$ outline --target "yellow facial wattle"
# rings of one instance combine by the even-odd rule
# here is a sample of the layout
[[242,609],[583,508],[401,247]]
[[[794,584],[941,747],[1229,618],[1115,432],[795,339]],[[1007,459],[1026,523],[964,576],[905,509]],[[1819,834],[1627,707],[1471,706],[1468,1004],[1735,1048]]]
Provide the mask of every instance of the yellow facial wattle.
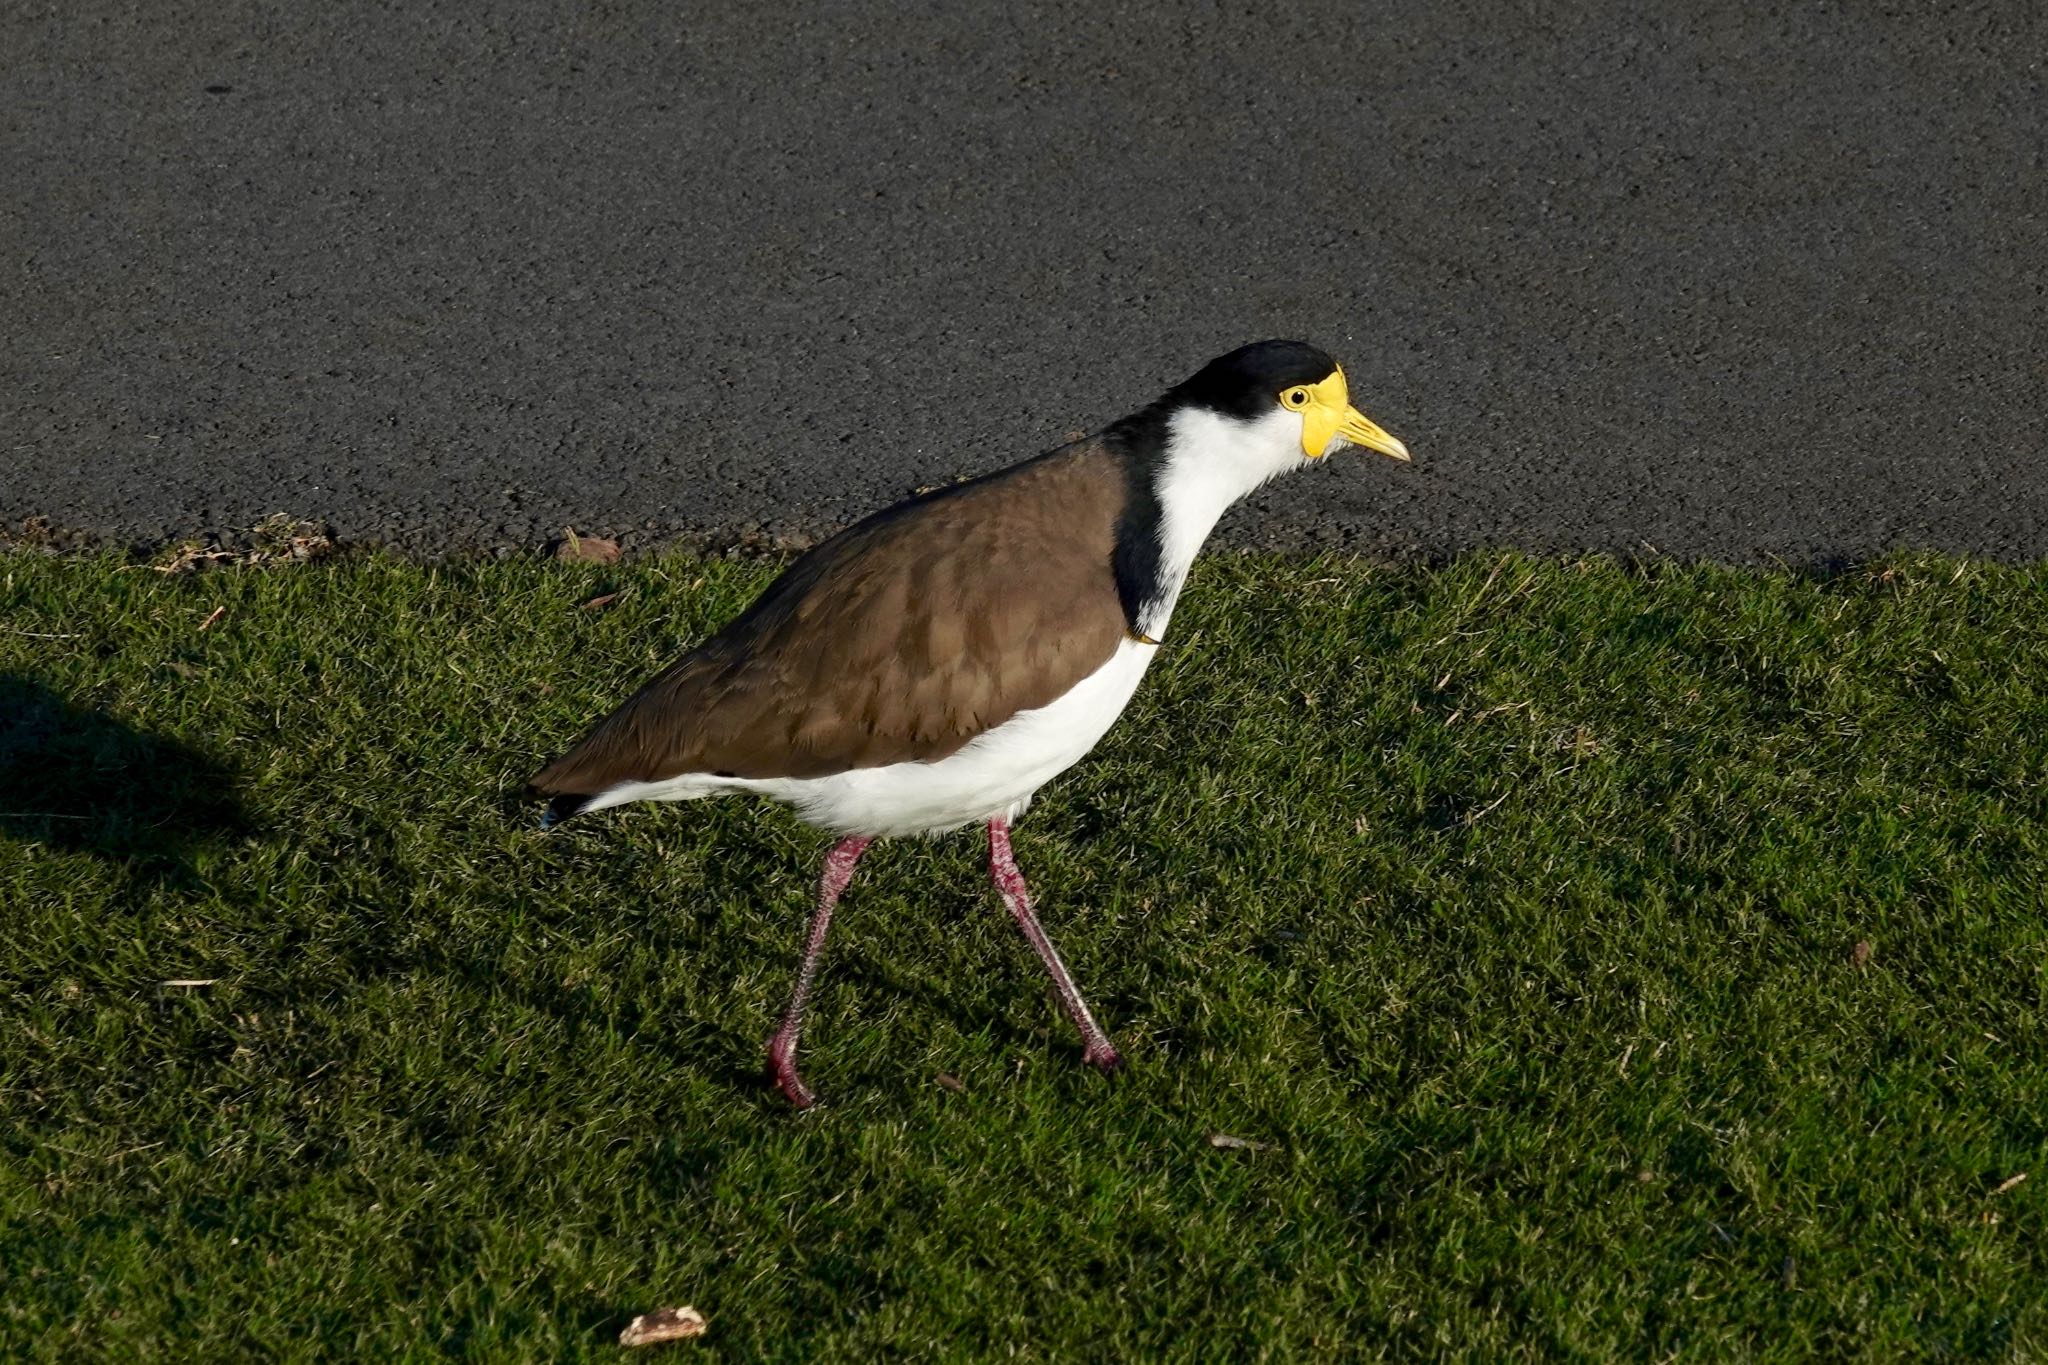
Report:
[[1303,414],[1302,447],[1309,459],[1320,459],[1327,453],[1334,437],[1407,462],[1412,457],[1403,443],[1349,405],[1347,382],[1340,367],[1318,384],[1290,386],[1279,394],[1282,405]]

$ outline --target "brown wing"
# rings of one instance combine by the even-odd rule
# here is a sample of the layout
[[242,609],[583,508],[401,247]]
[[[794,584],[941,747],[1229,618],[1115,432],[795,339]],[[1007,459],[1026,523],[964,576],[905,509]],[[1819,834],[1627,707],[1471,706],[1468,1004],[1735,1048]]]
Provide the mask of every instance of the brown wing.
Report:
[[595,794],[624,781],[655,781],[698,772],[756,778],[820,776],[853,768],[942,758],[1016,714],[1050,703],[1109,659],[1126,631],[1111,562],[1126,490],[1121,460],[1094,442],[1083,442],[924,500],[900,505],[852,527],[800,559],[741,617],[651,681],[529,784],[540,795]]

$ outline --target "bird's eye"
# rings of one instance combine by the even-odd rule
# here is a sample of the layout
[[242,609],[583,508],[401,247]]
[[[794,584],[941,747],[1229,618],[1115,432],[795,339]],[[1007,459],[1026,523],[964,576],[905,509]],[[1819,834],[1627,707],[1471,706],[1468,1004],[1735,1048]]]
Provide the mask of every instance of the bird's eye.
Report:
[[1305,389],[1295,388],[1286,392],[1283,397],[1283,402],[1290,408],[1298,409],[1304,407],[1307,403],[1309,395]]

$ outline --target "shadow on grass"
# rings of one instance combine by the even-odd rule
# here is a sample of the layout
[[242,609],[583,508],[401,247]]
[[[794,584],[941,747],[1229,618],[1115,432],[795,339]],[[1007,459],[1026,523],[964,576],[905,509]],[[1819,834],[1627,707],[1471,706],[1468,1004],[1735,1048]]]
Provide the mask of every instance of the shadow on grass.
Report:
[[192,857],[200,847],[245,833],[249,826],[233,793],[232,775],[217,761],[181,742],[145,734],[104,713],[76,706],[40,682],[17,676],[0,676],[0,838],[95,854],[121,865],[130,876],[149,882],[182,882],[192,878]]

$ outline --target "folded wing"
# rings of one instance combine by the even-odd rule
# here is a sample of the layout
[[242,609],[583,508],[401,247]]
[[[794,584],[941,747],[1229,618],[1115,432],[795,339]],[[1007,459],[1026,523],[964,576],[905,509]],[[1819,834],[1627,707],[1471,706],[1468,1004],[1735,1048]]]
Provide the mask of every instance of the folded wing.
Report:
[[1017,714],[1054,701],[1112,657],[1126,629],[1111,563],[1125,495],[1123,464],[1099,444],[1084,442],[951,490],[880,513],[833,538],[798,561],[740,618],[649,682],[529,784],[540,795],[594,795],[624,782],[652,782],[698,772],[748,778],[816,777],[856,768],[941,759]]

